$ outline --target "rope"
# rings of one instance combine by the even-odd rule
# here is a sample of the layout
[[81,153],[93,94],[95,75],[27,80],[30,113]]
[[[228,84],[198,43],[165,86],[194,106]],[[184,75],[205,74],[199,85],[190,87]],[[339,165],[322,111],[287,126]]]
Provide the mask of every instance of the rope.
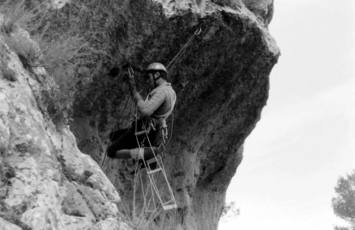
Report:
[[[135,205],[136,197],[136,192],[137,176],[138,168],[138,164],[137,164],[135,169],[133,183],[134,183],[133,186],[133,199],[132,203],[133,201],[132,208],[132,218],[133,220],[136,216],[136,203]],[[139,181],[139,178],[138,179]]]
[[[192,42],[195,38],[196,37],[200,35],[202,31],[202,30],[200,26],[193,34],[189,39],[183,46],[179,51],[168,64],[167,67],[167,69],[170,69],[179,57],[181,57],[183,53],[186,49]],[[171,113],[171,131],[171,135],[170,135],[168,140],[164,146],[164,150],[166,150],[166,148],[169,144],[171,140],[173,135],[174,119],[174,113]]]
[[165,145],[162,146],[164,146],[164,150],[166,150],[166,148],[169,144],[171,140],[173,135],[174,121],[174,114],[172,111],[171,116],[171,126],[170,131],[171,129],[170,134],[170,135],[168,139],[169,140],[167,140]]
[[103,166],[107,157],[107,151],[105,151],[104,156],[102,160],[100,165],[101,167],[102,169],[103,167]]
[[167,67],[167,69],[171,69],[170,68],[182,54],[190,44],[191,44],[195,37],[196,37],[200,34],[202,30],[200,26],[189,39],[183,46],[179,51],[168,64]]

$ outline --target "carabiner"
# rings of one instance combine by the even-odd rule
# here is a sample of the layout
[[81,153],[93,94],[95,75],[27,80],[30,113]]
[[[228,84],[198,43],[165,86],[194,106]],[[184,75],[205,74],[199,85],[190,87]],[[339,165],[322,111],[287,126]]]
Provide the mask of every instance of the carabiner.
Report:
[[197,35],[201,34],[202,30],[200,26],[194,33],[195,36],[199,36]]
[[133,76],[134,75],[134,71],[132,67],[130,66],[129,65],[128,70],[129,75]]

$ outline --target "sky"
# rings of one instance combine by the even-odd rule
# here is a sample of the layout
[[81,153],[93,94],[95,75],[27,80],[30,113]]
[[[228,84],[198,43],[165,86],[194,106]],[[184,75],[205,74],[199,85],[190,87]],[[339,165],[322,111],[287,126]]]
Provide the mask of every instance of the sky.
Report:
[[267,105],[263,110],[261,119],[252,133],[246,140],[244,148],[244,158],[228,189],[226,203],[234,202],[234,208],[239,210],[239,215],[228,215],[220,220],[219,230],[300,230],[334,230],[334,225],[344,223],[332,213],[331,198],[335,195],[334,188],[339,176],[344,176],[355,168],[355,43],[355,4],[353,0],[274,0],[274,16],[269,28],[281,51],[281,55],[270,76],[270,93]]

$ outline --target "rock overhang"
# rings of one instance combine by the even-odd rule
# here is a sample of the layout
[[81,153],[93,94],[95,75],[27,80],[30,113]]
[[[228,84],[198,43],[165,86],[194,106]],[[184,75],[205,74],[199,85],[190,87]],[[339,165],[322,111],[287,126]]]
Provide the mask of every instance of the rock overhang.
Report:
[[[261,111],[267,100],[269,85],[269,74],[279,55],[279,51],[274,40],[270,35],[263,21],[242,5],[238,8],[219,5],[208,1],[201,12],[199,6],[190,6],[196,1],[181,1],[174,6],[170,1],[115,1],[122,8],[108,19],[114,22],[106,31],[109,36],[105,52],[112,54],[110,64],[102,67],[102,74],[114,66],[118,66],[118,76],[109,76],[101,74],[93,79],[89,87],[77,92],[74,120],[71,127],[76,136],[80,149],[91,156],[97,161],[101,161],[105,149],[109,143],[109,133],[118,127],[122,128],[128,125],[133,114],[133,101],[129,99],[129,91],[123,79],[126,71],[124,67],[128,62],[142,70],[149,62],[160,61],[166,64],[171,60],[197,29],[201,28],[202,33],[191,44],[170,70],[170,77],[179,97],[174,116],[174,124],[173,135],[164,161],[179,204],[177,219],[188,229],[195,225],[197,229],[212,229],[216,226],[223,203],[225,191],[229,182],[242,158],[242,146],[245,139],[255,126],[260,117]],[[103,166],[106,173],[115,185],[123,200],[132,199],[130,178],[129,163],[109,160]],[[82,167],[76,167],[77,160],[66,160],[69,173],[73,174],[75,178],[86,183],[94,189],[103,186],[94,176],[88,181],[84,170],[75,174]],[[137,83],[144,87],[144,82],[137,73]],[[70,10],[70,2],[60,10]],[[68,137],[68,143],[75,143],[72,136]],[[199,213],[199,207],[206,207],[203,213]],[[74,147],[67,152],[79,152]],[[80,157],[80,161],[87,162],[86,157]],[[213,212],[213,219],[205,220]],[[80,189],[91,194],[91,189]],[[98,4],[97,8],[101,7],[105,4]],[[207,206],[211,202],[216,206]]]
[[[122,67],[128,63],[142,70],[149,62],[158,61],[167,64],[175,56],[194,33],[201,28],[202,33],[194,39],[182,55],[169,70],[170,78],[178,97],[174,118],[172,139],[168,147],[164,162],[179,203],[182,218],[194,218],[197,223],[202,221],[193,209],[195,202],[208,202],[209,193],[218,200],[223,199],[226,189],[242,158],[242,147],[244,141],[260,118],[261,111],[267,100],[269,87],[269,74],[279,55],[279,50],[274,40],[268,31],[264,22],[244,6],[237,9],[208,2],[205,7],[206,11],[202,14],[200,8],[190,5],[195,1],[182,1],[176,4],[171,1],[164,1],[130,2],[122,13],[128,12],[124,18],[124,23],[116,27],[116,33],[121,37],[112,39],[120,41],[113,45],[117,58],[115,64],[118,68],[117,77],[103,76],[94,80],[95,88],[86,95],[96,94],[97,104],[101,110],[92,108],[78,115],[74,121],[74,130],[85,130],[94,134],[86,136],[79,131],[79,144],[96,159],[101,160],[103,151],[107,145],[109,133],[118,127],[122,128],[128,126],[133,115],[133,101],[129,99],[129,92],[123,80],[126,69]],[[104,167],[105,171],[126,199],[131,199],[127,166],[126,162],[109,160]],[[140,87],[144,87],[144,83],[138,72],[136,78]],[[224,204],[216,204],[213,212],[220,209]],[[94,143],[97,139],[101,140],[102,145]],[[87,143],[91,143],[90,148],[86,148]],[[80,102],[77,108],[80,112]]]

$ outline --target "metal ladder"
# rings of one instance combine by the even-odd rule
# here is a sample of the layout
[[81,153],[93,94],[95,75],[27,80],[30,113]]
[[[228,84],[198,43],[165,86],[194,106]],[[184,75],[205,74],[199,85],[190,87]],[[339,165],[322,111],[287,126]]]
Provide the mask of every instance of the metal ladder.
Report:
[[[146,170],[147,175],[149,179],[150,185],[152,186],[155,193],[162,207],[165,211],[177,208],[177,204],[170,184],[168,180],[166,172],[164,168],[163,162],[161,157],[156,154],[148,136],[148,132],[145,128],[141,131],[137,131],[137,127],[136,126],[135,134],[137,142],[139,148],[141,148],[141,144],[139,142],[138,136],[143,135],[147,138],[150,147],[153,153],[153,157],[148,160],[142,159],[144,165]],[[163,187],[157,187],[157,180],[163,180]]]
[[[156,156],[146,161],[145,160],[147,174],[153,188],[159,200],[162,207],[165,211],[177,208],[177,204],[170,184],[167,177],[166,172],[163,165],[162,159],[160,156]],[[157,185],[156,180],[160,178],[158,177],[163,178],[165,189],[165,191],[164,188],[158,188]]]

